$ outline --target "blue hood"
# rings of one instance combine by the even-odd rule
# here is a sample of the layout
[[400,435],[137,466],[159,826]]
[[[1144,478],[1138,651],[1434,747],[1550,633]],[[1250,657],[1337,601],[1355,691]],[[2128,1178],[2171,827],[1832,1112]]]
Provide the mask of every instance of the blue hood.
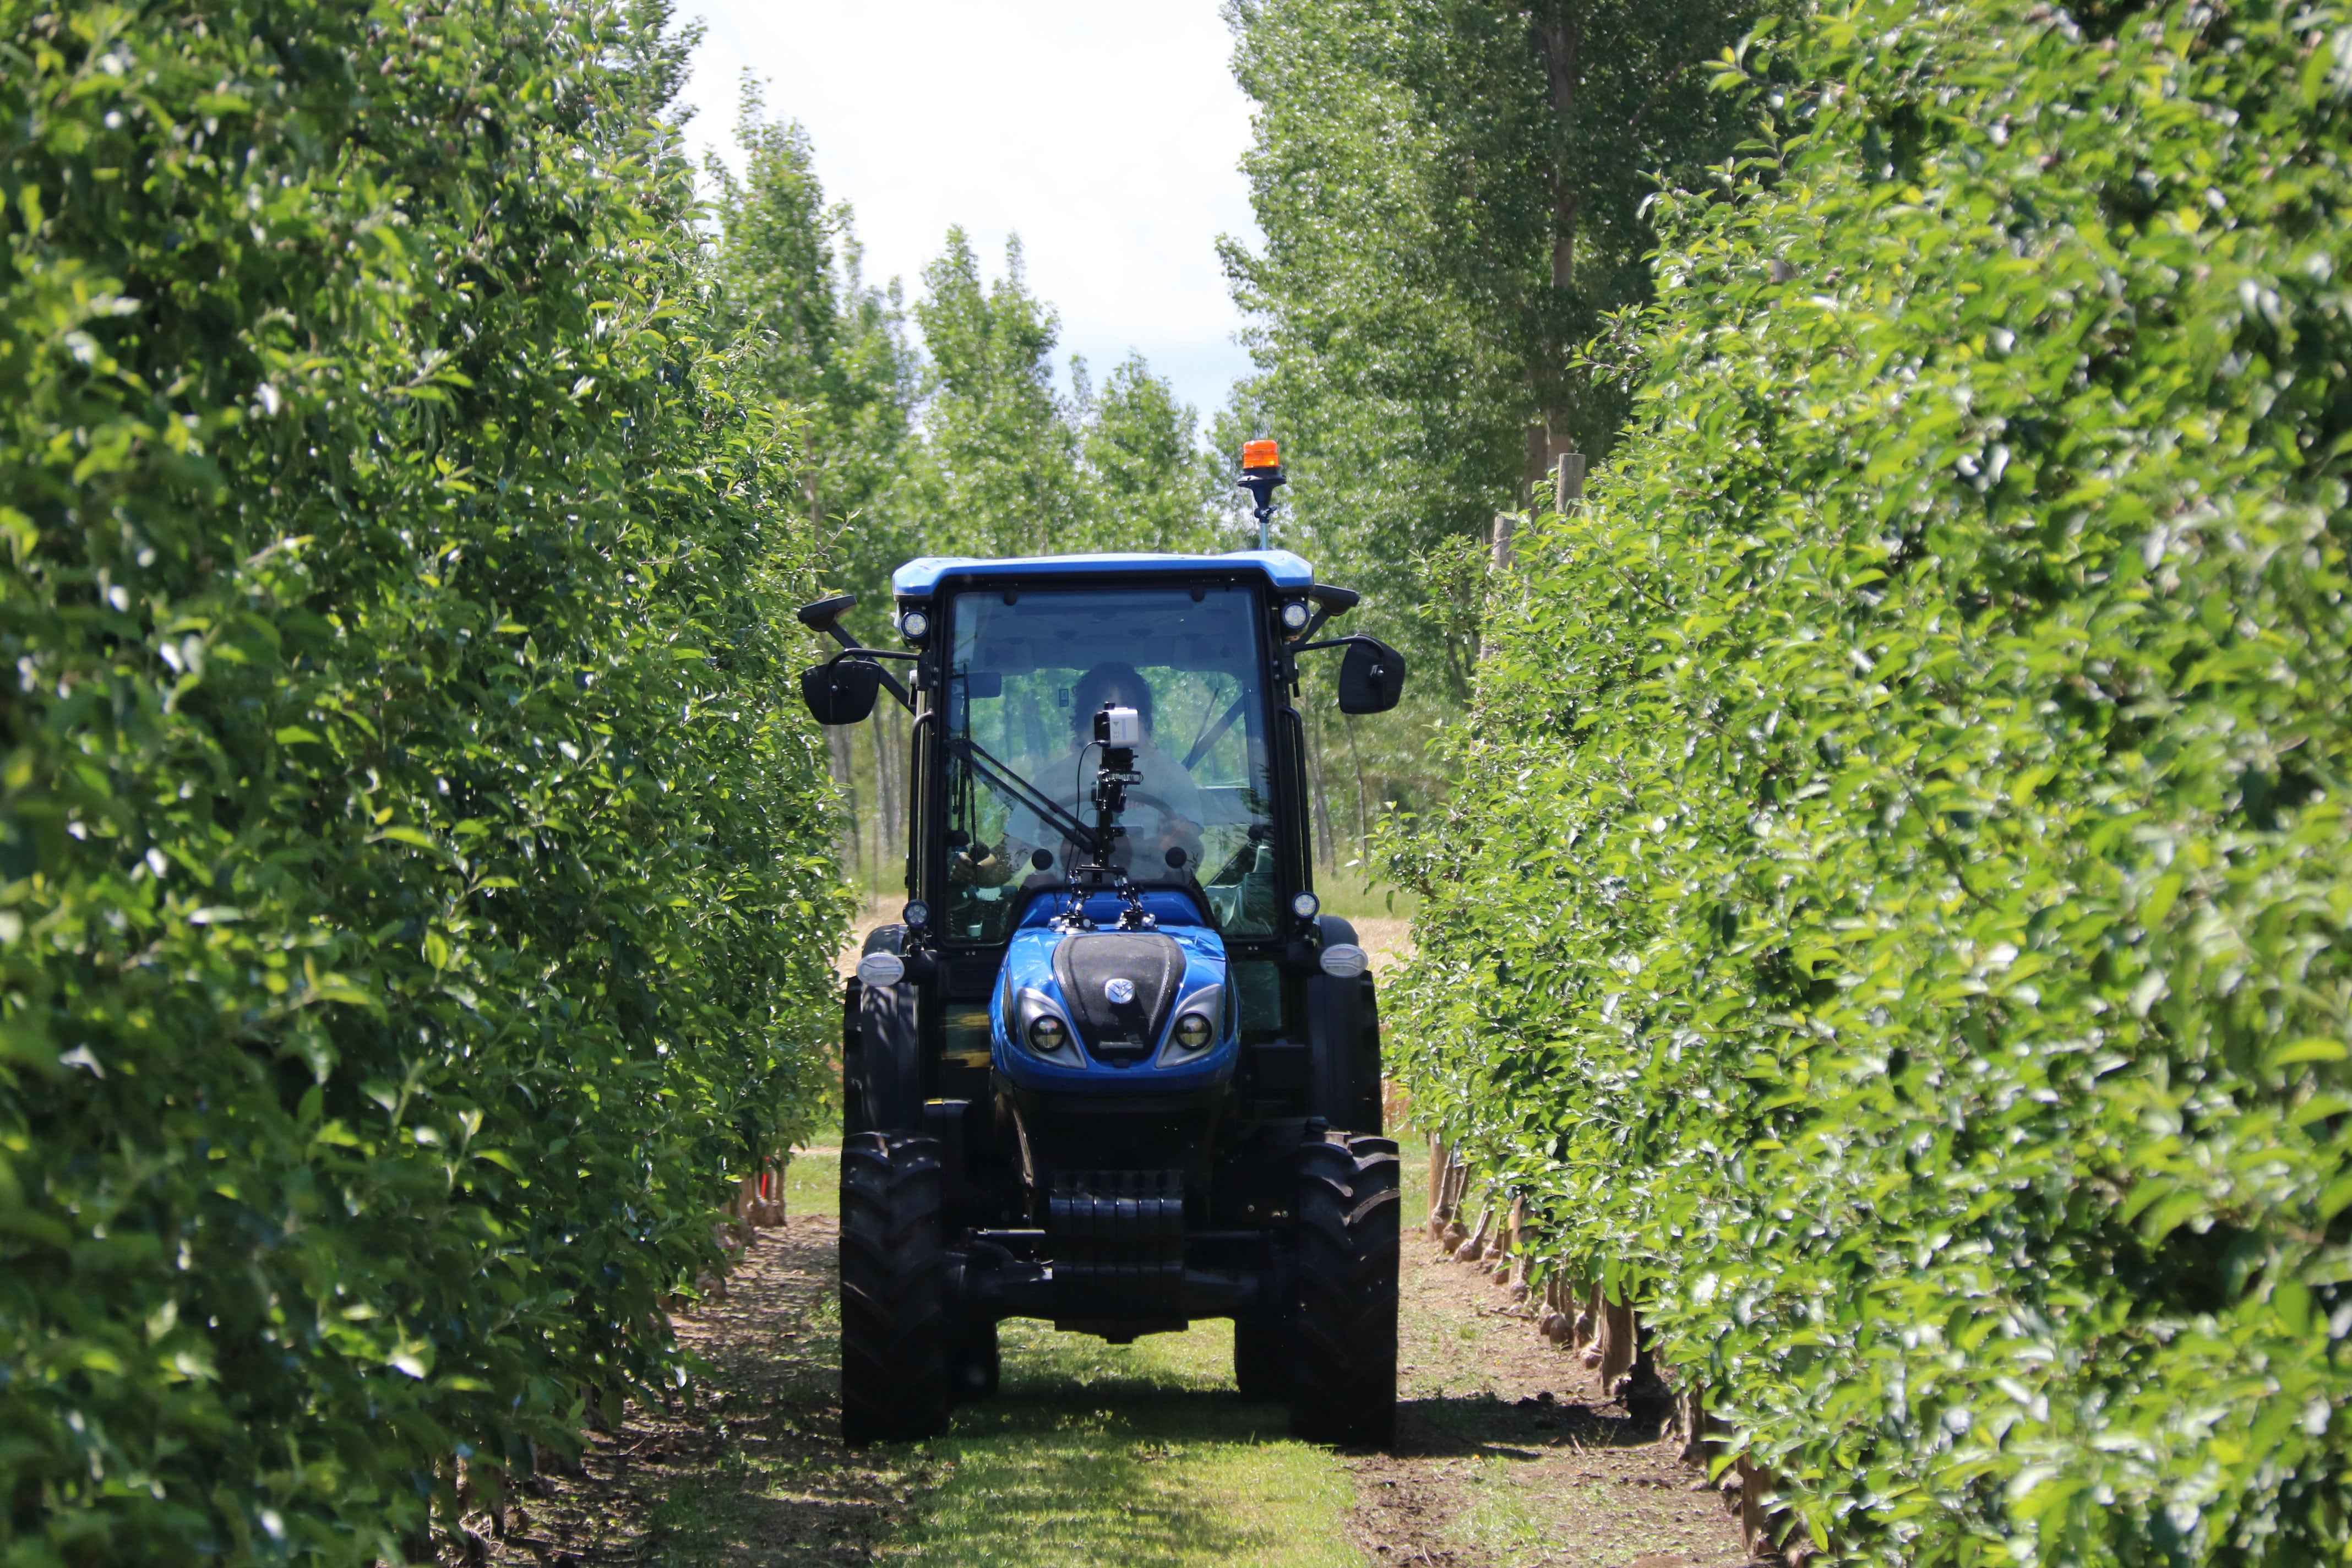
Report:
[[[1239,1059],[1235,999],[1228,984],[1223,941],[1182,895],[1147,897],[1164,945],[1112,930],[1119,907],[1115,896],[1097,895],[1087,910],[1101,928],[1094,932],[1055,931],[1048,922],[1068,901],[1055,896],[1035,900],[1012,938],[991,1005],[992,1062],[1020,1089],[1094,1094],[1167,1095],[1215,1089],[1231,1079]],[[1027,1027],[1040,1014],[1049,1014],[1062,1023],[1063,1047],[1049,1058],[1027,1044]],[[1188,1051],[1176,1039],[1178,1019],[1193,1011],[1206,1015],[1213,1027],[1209,1045]],[[1124,1012],[1110,1008],[1100,994],[1126,981]],[[1122,1029],[1113,1012],[1132,1026]]]

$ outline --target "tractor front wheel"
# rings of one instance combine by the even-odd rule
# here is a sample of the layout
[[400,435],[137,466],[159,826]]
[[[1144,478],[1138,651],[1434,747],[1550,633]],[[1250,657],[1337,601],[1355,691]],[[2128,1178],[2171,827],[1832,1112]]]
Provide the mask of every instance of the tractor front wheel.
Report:
[[959,1403],[988,1399],[998,1394],[1001,1379],[1001,1354],[998,1326],[993,1321],[982,1326],[962,1328],[950,1336],[949,1353],[950,1374],[952,1397]]
[[1336,1133],[1301,1145],[1296,1352],[1290,1391],[1292,1430],[1307,1440],[1352,1447],[1384,1447],[1393,1439],[1399,1281],[1400,1168],[1396,1143],[1388,1138]]
[[928,1437],[946,1426],[950,1400],[944,1289],[946,1262],[941,1233],[942,1175],[937,1141],[898,1133],[864,1132],[845,1137],[841,1168],[840,1300],[844,1439],[851,1447]]

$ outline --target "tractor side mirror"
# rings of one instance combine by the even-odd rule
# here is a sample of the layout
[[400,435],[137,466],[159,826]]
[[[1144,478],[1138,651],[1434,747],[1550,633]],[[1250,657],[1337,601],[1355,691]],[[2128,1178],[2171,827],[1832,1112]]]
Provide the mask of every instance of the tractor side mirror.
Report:
[[840,616],[856,605],[857,599],[855,594],[845,593],[830,595],[801,607],[796,613],[797,618],[812,631],[829,632]]
[[869,717],[876,704],[883,675],[880,665],[864,659],[835,658],[803,671],[800,678],[802,697],[814,721],[824,727],[855,724]]
[[1375,638],[1360,635],[1346,639],[1348,646],[1338,678],[1338,702],[1343,714],[1371,714],[1391,710],[1401,699],[1406,674],[1406,663],[1401,652]]

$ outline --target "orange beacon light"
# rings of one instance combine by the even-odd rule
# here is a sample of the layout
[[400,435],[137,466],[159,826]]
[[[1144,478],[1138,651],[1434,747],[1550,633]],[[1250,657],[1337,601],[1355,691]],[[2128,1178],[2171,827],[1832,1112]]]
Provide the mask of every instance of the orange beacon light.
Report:
[[1258,528],[1258,549],[1268,549],[1269,523],[1273,509],[1273,491],[1286,481],[1279,467],[1278,443],[1269,437],[1244,442],[1239,484],[1254,497],[1254,510]]

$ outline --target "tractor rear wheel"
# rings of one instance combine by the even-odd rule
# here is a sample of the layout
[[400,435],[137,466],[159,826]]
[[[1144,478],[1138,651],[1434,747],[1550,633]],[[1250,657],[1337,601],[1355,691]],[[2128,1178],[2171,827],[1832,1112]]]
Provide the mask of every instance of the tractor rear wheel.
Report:
[[1347,1446],[1385,1446],[1393,1438],[1399,1281],[1400,1164],[1393,1140],[1335,1132],[1301,1146],[1297,1337],[1290,1399],[1293,1431],[1307,1440]]
[[942,1180],[937,1141],[898,1133],[864,1132],[845,1137],[841,1168],[840,1300],[844,1439],[850,1446],[924,1438],[944,1427],[949,1408],[944,1260],[940,1219]]
[[1278,1401],[1288,1397],[1296,1352],[1296,1336],[1289,1322],[1280,1318],[1244,1317],[1235,1319],[1234,1333],[1235,1378],[1243,1398],[1255,1401]]

